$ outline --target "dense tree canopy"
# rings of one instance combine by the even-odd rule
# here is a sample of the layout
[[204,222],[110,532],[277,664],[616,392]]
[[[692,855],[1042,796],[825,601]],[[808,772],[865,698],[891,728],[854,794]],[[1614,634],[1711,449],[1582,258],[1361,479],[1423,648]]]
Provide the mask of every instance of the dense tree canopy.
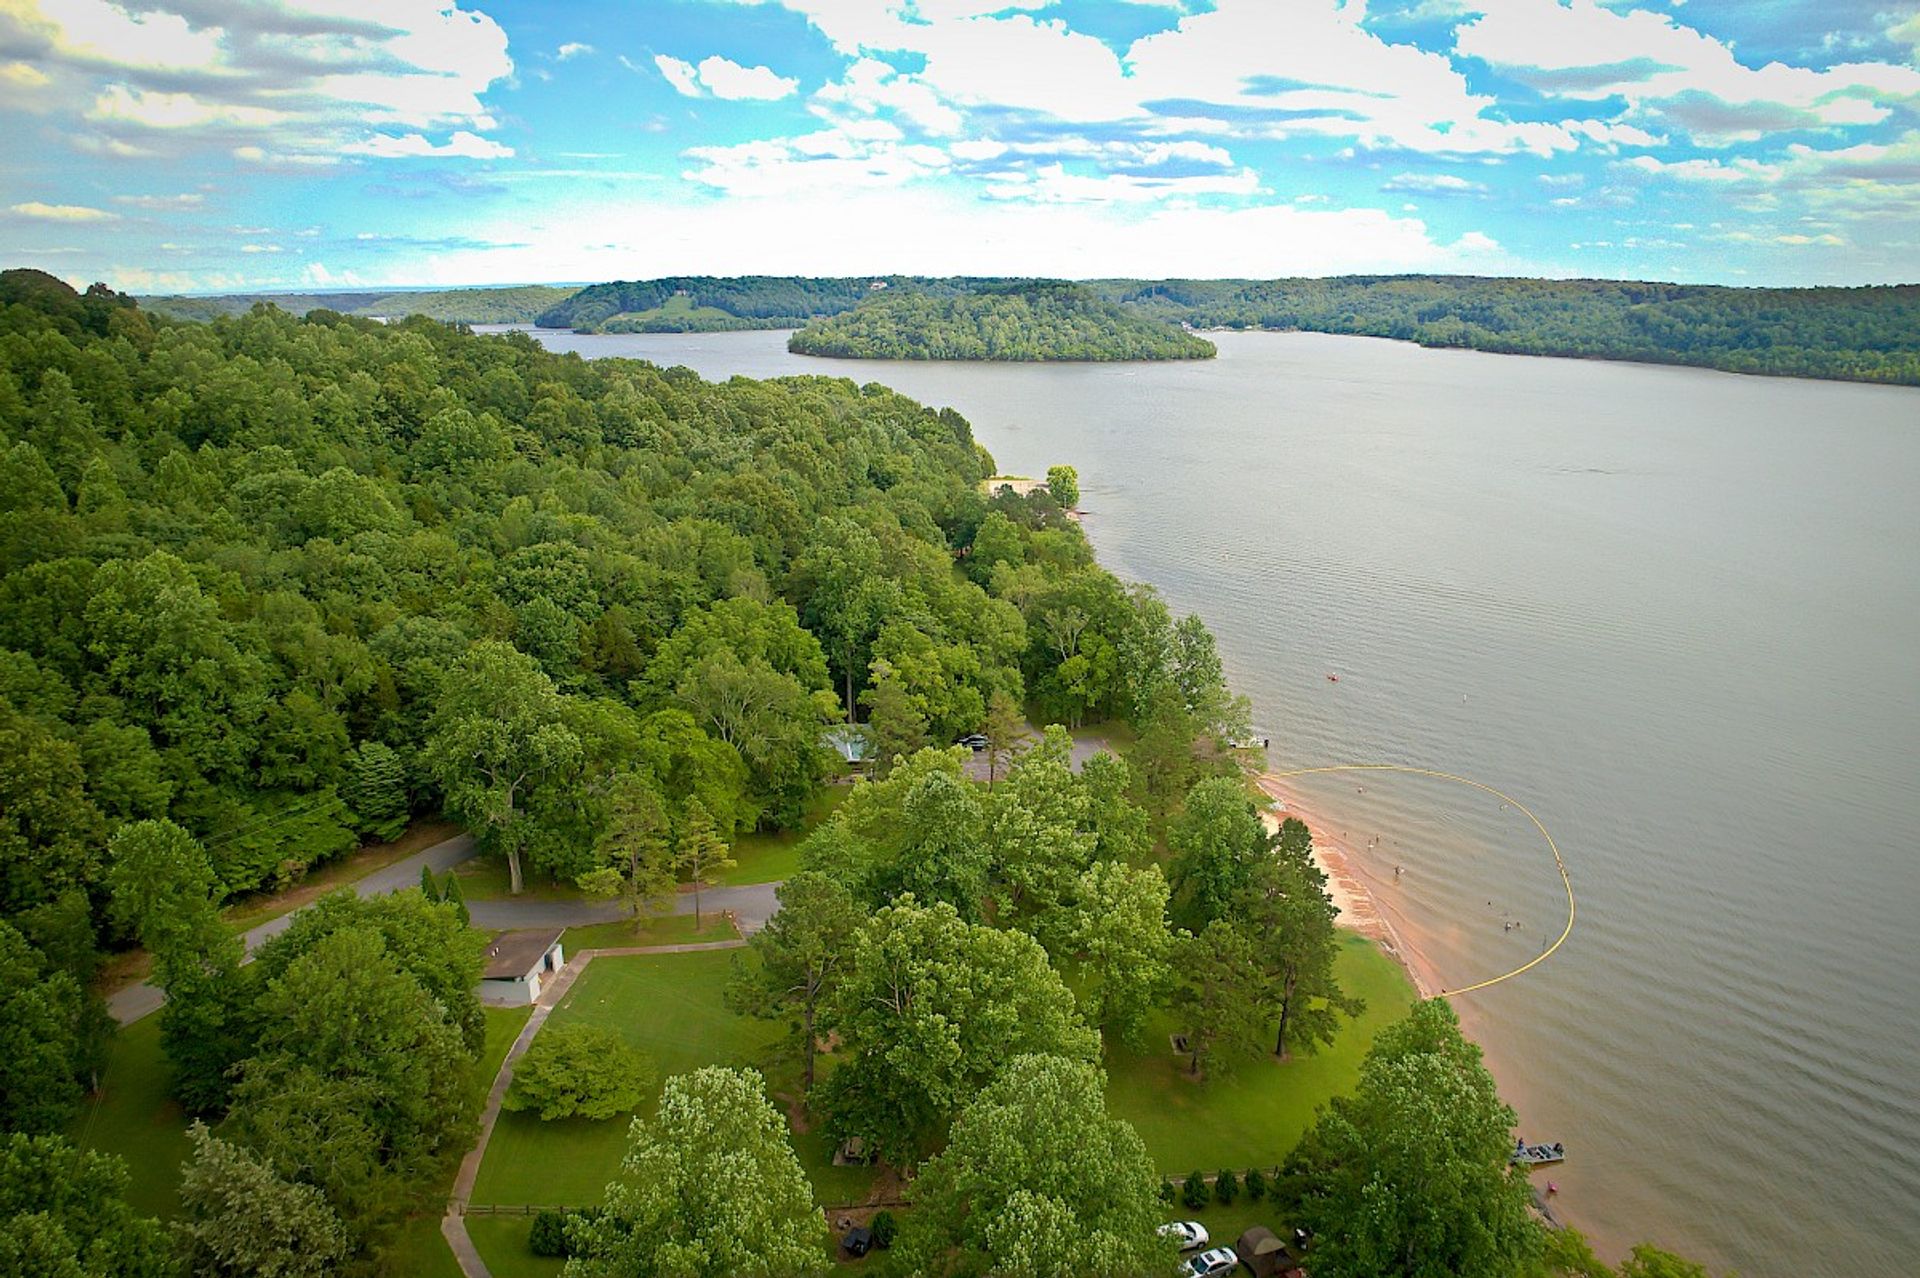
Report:
[[1088,287],[1136,312],[1203,327],[1290,329],[1395,338],[1431,346],[1462,347],[1502,353],[1568,356],[1698,365],[1740,372],[1920,384],[1920,285],[1849,288],[1747,288],[1626,281],[1413,276],[1357,277],[1327,279],[1100,281]]
[[768,1099],[756,1072],[712,1067],[668,1079],[654,1117],[635,1120],[621,1178],[610,1184],[601,1212],[574,1220],[569,1234],[574,1257],[565,1269],[569,1278],[797,1278],[824,1273],[828,1265],[824,1223],[814,1207],[808,1183],[789,1141],[784,1120]]
[[0,1136],[0,1273],[52,1278],[170,1278],[178,1272],[167,1236],[160,1222],[135,1216],[123,1199],[127,1173],[118,1157],[75,1148],[58,1136],[15,1135]]
[[922,906],[908,894],[875,913],[854,941],[848,972],[835,991],[825,1023],[842,1041],[846,1058],[827,1081],[825,1106],[839,1135],[860,1138],[887,1159],[903,1164],[939,1135],[967,1100],[1016,1056],[1037,1052],[1090,1061],[1098,1048],[1095,1036],[1081,1021],[1070,994],[1036,942],[1020,934],[965,922],[949,903]]
[[955,1118],[947,1148],[928,1161],[912,1187],[912,1207],[894,1257],[900,1272],[924,1276],[1014,1274],[1045,1278],[1097,1275],[1119,1278],[1170,1271],[1175,1258],[1173,1244],[1154,1233],[1162,1212],[1157,1196],[1159,1179],[1133,1126],[1106,1114],[1104,1074],[1091,1065],[1055,1056],[1020,1056]]
[[1204,359],[1216,354],[1213,344],[1174,325],[1141,318],[1072,285],[1033,284],[992,288],[953,297],[906,289],[881,291],[847,312],[809,323],[789,339],[789,351],[805,355],[877,359],[1040,361],[1092,361]]
[[1331,1278],[1433,1278],[1458,1275],[1493,1277],[1517,1273],[1539,1254],[1539,1230],[1529,1216],[1525,1171],[1509,1165],[1515,1113],[1500,1101],[1477,1048],[1463,1038],[1450,1003],[1427,999],[1378,1037],[1364,1062],[1356,1092],[1331,1102],[1290,1159],[1290,1170],[1310,1181],[1304,1212],[1315,1233],[1314,1270]]

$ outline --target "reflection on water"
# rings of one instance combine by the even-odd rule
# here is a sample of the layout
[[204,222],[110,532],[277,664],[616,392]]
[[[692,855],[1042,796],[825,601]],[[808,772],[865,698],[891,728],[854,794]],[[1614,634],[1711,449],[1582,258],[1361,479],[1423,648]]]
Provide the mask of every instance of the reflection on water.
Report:
[[[1754,1276],[1909,1274],[1920,1261],[1920,1004],[1908,986],[1920,966],[1920,726],[1920,391],[1739,377],[1700,371],[1488,356],[1313,335],[1222,334],[1218,361],[1144,366],[1010,366],[848,363],[787,356],[782,333],[542,339],[590,354],[635,354],[716,376],[830,373],[884,383],[965,414],[1006,471],[1033,474],[1064,460],[1079,466],[1090,533],[1106,564],[1206,618],[1280,768],[1378,760],[1438,768],[1493,783],[1532,806],[1562,845],[1580,898],[1580,927],[1547,965],[1460,1004],[1530,1135],[1567,1143],[1559,1210],[1614,1248],[1645,1236]],[[1389,914],[1446,985],[1457,986],[1536,952],[1565,903],[1536,831],[1474,790],[1409,776],[1355,783],[1335,775],[1299,783],[1349,840]]]

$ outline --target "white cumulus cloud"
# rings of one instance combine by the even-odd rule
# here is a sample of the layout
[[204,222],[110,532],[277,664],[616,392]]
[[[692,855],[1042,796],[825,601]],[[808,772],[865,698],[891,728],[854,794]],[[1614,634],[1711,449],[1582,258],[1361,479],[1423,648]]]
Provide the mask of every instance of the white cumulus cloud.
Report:
[[65,204],[51,204],[38,201],[29,201],[11,205],[9,211],[15,215],[36,220],[69,223],[93,223],[113,220],[116,215],[108,211],[88,206]]
[[710,96],[725,100],[746,100],[769,101],[792,96],[798,89],[798,79],[781,76],[765,65],[747,67],[717,55],[706,57],[696,65],[667,55],[655,55],[655,64],[676,91],[690,97]]

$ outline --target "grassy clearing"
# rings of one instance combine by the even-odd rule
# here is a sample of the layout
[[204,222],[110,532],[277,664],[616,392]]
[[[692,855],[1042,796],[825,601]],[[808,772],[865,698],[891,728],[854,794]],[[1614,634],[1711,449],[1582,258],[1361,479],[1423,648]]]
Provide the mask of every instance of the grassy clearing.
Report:
[[1367,1000],[1367,1011],[1316,1056],[1296,1056],[1282,1065],[1265,1056],[1244,1062],[1231,1075],[1192,1083],[1185,1074],[1185,1060],[1170,1053],[1167,1036],[1177,1028],[1164,1012],[1149,1022],[1147,1052],[1115,1047],[1108,1061],[1110,1111],[1135,1125],[1160,1171],[1168,1175],[1274,1165],[1282,1161],[1311,1123],[1318,1105],[1353,1088],[1362,1059],[1378,1030],[1402,1017],[1416,997],[1403,971],[1370,940],[1346,934],[1336,967],[1343,988]]
[[564,951],[569,955],[585,949],[700,943],[739,939],[739,934],[724,915],[709,910],[704,916],[703,925],[696,930],[693,915],[669,915],[643,921],[643,926],[636,930],[624,921],[567,928],[562,938]]
[[643,323],[650,320],[711,321],[737,322],[739,318],[732,313],[715,307],[694,304],[689,297],[677,295],[665,299],[659,306],[640,311],[622,312],[609,318],[608,324],[618,321]]
[[121,1029],[112,1041],[100,1093],[85,1104],[71,1134],[76,1144],[124,1158],[129,1171],[128,1200],[139,1213],[169,1217],[179,1212],[180,1165],[188,1154],[187,1118],[168,1094],[170,1069],[160,1045],[159,1015],[152,1015]]
[[530,1215],[496,1215],[467,1215],[466,1222],[470,1237],[494,1278],[555,1278],[563,1271],[564,1259],[538,1257],[532,1254],[528,1245],[534,1217]]
[[380,1254],[384,1273],[409,1278],[463,1278],[462,1271],[441,1231],[441,1214],[429,1211],[407,1218]]
[[[511,896],[509,867],[503,858],[480,854],[455,867],[453,873],[457,876],[463,898],[469,901],[506,899]],[[526,873],[522,892],[513,899],[537,901],[571,901],[583,899],[583,895],[574,884],[553,881],[533,873]]]
[[742,834],[737,838],[733,854],[736,865],[716,876],[715,882],[724,885],[739,885],[783,881],[799,869],[798,848],[810,832],[830,817],[852,790],[849,786],[831,785],[824,788],[806,807],[800,829]]
[[483,1007],[486,1027],[486,1034],[482,1055],[475,1071],[475,1084],[483,1098],[489,1089],[513,1043],[530,1017],[533,1009],[529,1006],[509,1008],[495,1007]]
[[[610,1028],[650,1055],[661,1078],[711,1064],[767,1068],[782,1027],[727,1012],[722,996],[735,953],[719,952],[599,959],[589,967],[553,1014],[552,1023],[575,1019]],[[618,1119],[599,1122],[564,1120],[544,1123],[528,1114],[501,1114],[472,1196],[478,1204],[576,1206],[598,1202],[625,1152],[628,1122]],[[795,1142],[817,1192],[824,1201],[847,1201],[864,1195],[873,1173],[864,1168],[832,1168],[825,1136],[809,1131]],[[771,1090],[785,1090],[787,1069],[773,1068]],[[657,1101],[657,1092],[640,1109],[646,1115]]]

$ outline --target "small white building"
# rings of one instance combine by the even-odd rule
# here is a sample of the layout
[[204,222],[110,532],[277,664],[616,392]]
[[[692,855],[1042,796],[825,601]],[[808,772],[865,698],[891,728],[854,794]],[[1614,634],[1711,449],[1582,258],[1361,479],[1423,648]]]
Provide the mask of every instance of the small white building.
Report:
[[565,965],[561,938],[564,928],[501,931],[492,938],[484,955],[485,963],[477,997],[484,1004],[498,1006],[527,1006],[538,1000],[543,986]]

